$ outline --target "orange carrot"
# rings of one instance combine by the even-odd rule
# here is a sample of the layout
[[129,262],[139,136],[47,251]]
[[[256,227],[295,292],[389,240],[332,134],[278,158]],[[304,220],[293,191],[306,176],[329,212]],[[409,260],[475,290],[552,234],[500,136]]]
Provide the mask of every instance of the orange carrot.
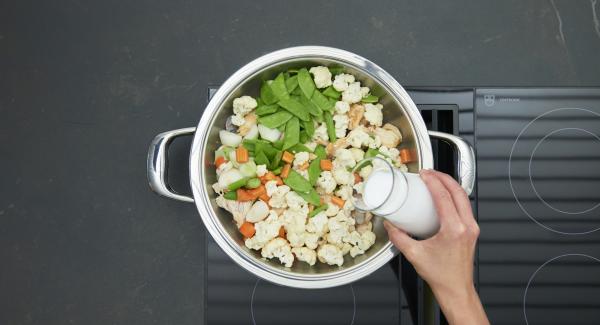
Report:
[[305,162],[298,168],[301,170],[307,170],[309,167],[309,162],[307,162],[309,161]]
[[243,202],[247,201],[251,201],[255,200],[255,197],[248,191],[240,188],[236,190],[237,197],[237,201]]
[[291,168],[291,164],[287,163],[289,164],[285,164],[280,174],[280,177],[285,178],[287,178]]
[[291,153],[287,151],[284,151],[281,160],[287,163],[292,163],[294,159],[294,155]]
[[220,156],[215,159],[215,164],[216,168],[219,168],[220,164],[221,166],[222,164],[227,162],[227,161],[224,156]]
[[343,208],[345,201],[342,199],[336,196],[332,196],[331,198],[331,202],[341,208]]
[[273,172],[269,171],[259,178],[260,179],[262,184],[264,184],[269,181],[271,180],[275,180],[276,176]]
[[249,222],[245,222],[240,226],[239,230],[242,235],[246,238],[250,238],[254,235],[256,231],[254,226],[255,225]]
[[254,189],[245,190],[248,192],[249,196],[250,195],[255,199],[259,198],[262,194],[266,194],[266,189],[264,185],[262,185]]
[[281,226],[279,230],[279,232],[278,237],[286,239],[286,234],[285,230],[283,226]]
[[236,147],[236,159],[238,163],[244,163],[248,162],[249,158],[249,154],[247,149],[244,147],[240,145],[237,149]]
[[261,193],[263,194],[260,194],[258,198],[264,202],[268,205],[269,200],[270,200],[269,196],[265,193]]
[[281,177],[277,176],[275,178],[276,182],[276,185],[279,186],[284,185],[284,183]]
[[404,148],[400,150],[400,162],[404,164],[404,163],[408,163],[413,162],[416,160],[415,155],[413,150],[406,148]]
[[323,159],[320,162],[320,168],[323,170],[327,171],[331,171],[332,169],[332,164],[331,160]]
[[354,173],[354,183],[356,184],[361,182],[362,180],[362,179],[358,173]]

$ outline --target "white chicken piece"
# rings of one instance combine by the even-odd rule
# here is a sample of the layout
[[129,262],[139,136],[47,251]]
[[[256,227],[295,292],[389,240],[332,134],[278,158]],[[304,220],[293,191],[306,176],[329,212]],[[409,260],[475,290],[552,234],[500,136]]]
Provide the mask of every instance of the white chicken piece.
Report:
[[352,75],[348,74],[339,74],[335,76],[333,83],[333,88],[339,92],[342,92],[348,89],[349,84],[354,83],[356,78]]
[[333,116],[336,137],[341,138],[345,137],[348,127],[349,123],[349,119],[347,115],[343,114],[337,114]]
[[341,101],[337,101],[335,104],[334,109],[335,107],[335,113],[338,114],[345,114],[350,110],[350,106],[347,102]]
[[318,143],[321,142],[325,142],[329,140],[327,129],[325,123],[321,123],[315,130],[314,134],[313,135],[312,140]]
[[306,226],[306,231],[320,235],[325,234],[328,230],[328,218],[324,212],[320,212],[314,216],[313,217],[308,219],[308,222]]
[[303,164],[309,161],[309,153],[307,152],[302,151],[295,154],[293,162],[293,168],[296,169],[300,168]]
[[216,198],[217,205],[232,214],[234,220],[238,228],[245,222],[245,217],[248,212],[252,206],[252,201],[241,202],[233,200],[227,200],[221,195]]
[[363,105],[358,103],[356,103],[351,106],[348,113],[349,120],[349,124],[348,129],[353,130],[359,126],[362,119],[364,115],[365,109]]
[[350,84],[346,90],[342,92],[342,101],[344,101],[350,104],[356,103],[361,101],[362,97],[361,91],[360,82],[355,82]]
[[271,240],[279,235],[279,231],[282,225],[278,218],[276,212],[271,210],[268,217],[263,221],[258,222],[254,224],[256,232],[254,236],[245,240],[245,244],[248,248],[256,250],[260,250],[263,246]]
[[398,146],[402,140],[402,135],[398,128],[388,123],[386,123],[383,127],[374,129],[374,134],[381,139],[381,145],[385,146],[389,148],[394,148]]
[[261,165],[257,165],[256,169],[256,173],[258,177],[260,177],[264,176],[267,172],[268,171],[266,165],[262,164]]
[[313,78],[316,86],[318,88],[325,88],[331,85],[332,85],[332,75],[328,68],[324,66],[316,66],[318,67],[313,67],[308,71],[313,74]]
[[325,194],[331,194],[334,190],[336,186],[337,185],[335,180],[331,171],[322,171],[318,179],[317,180],[317,184],[318,190],[320,189]]
[[306,247],[295,247],[293,248],[292,249],[292,253],[295,254],[296,258],[300,261],[306,262],[307,263],[312,266],[316,263],[317,255],[315,251]]
[[249,96],[242,96],[233,100],[233,111],[235,115],[245,116],[247,114],[257,107],[257,101],[253,98]]
[[380,126],[382,125],[383,117],[382,108],[384,107],[380,104],[376,104],[376,105],[370,103],[366,103],[368,104],[365,104],[365,111],[364,116],[366,121],[375,126]]
[[344,262],[343,255],[342,251],[337,246],[329,244],[324,244],[317,249],[317,254],[318,258],[322,263],[326,263],[330,265],[335,265],[342,266]]
[[277,188],[272,194],[269,201],[269,205],[274,208],[287,208],[286,195],[289,191],[290,193],[290,188],[286,185],[281,185],[283,186],[278,186]]
[[246,221],[253,223],[256,223],[265,219],[269,213],[269,207],[266,203],[261,200],[256,200],[258,201],[255,201],[251,208],[246,215]]
[[350,150],[341,148],[336,150],[334,156],[335,154],[334,167],[332,168],[336,168],[336,166],[345,168],[347,167],[351,168],[355,166],[356,164],[355,158],[353,152]]
[[269,259],[276,258],[283,264],[287,267],[291,267],[293,263],[294,259],[290,246],[286,240],[282,238],[275,238],[270,241],[262,248],[261,255],[265,258]]

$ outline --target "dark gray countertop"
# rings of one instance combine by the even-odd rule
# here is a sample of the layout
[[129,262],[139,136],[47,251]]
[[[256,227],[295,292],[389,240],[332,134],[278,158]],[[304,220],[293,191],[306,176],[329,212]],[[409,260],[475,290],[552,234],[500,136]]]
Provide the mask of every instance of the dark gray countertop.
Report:
[[[145,158],[149,141],[160,131],[195,125],[206,102],[207,86],[219,84],[241,65],[266,52],[293,45],[318,44],[344,48],[367,57],[392,73],[402,84],[416,86],[600,86],[600,5],[594,1],[378,1],[289,2],[285,1],[206,2],[194,1],[14,1],[0,5],[0,191],[0,324],[199,324],[203,320],[204,230],[193,206],[162,199],[151,193],[146,183]],[[185,166],[186,142],[175,143],[176,166]],[[175,180],[184,184],[185,171],[176,171]]]

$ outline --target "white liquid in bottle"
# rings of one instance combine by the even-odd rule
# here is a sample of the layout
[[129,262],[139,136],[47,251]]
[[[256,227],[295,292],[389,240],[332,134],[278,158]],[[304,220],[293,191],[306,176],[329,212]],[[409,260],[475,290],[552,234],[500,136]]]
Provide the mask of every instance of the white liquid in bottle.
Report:
[[422,238],[426,238],[435,234],[439,228],[439,221],[432,198],[425,184],[418,174],[410,173],[404,173],[397,169],[393,169],[394,176],[391,170],[374,170],[365,182],[362,199],[365,205],[371,208],[371,212],[376,215],[387,219],[400,228],[412,235]]

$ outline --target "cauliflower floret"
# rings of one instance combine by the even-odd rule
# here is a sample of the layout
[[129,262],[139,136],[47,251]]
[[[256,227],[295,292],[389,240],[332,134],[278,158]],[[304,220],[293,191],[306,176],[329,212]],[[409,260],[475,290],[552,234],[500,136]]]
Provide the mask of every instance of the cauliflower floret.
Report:
[[351,150],[340,148],[342,149],[337,149],[335,152],[335,156],[334,165],[341,167],[348,167],[353,168],[356,164],[356,160],[355,162],[354,156]]
[[326,202],[328,203],[328,206],[326,210],[325,211],[326,216],[330,217],[334,216],[338,214],[340,210],[338,206],[330,202]]
[[346,90],[342,92],[342,100],[350,104],[359,102],[362,98],[360,83],[361,82],[355,82],[350,84]]
[[325,88],[331,85],[332,85],[332,80],[331,82],[332,75],[328,68],[324,66],[319,66],[317,67],[313,67],[308,71],[313,74],[315,84],[317,88]]
[[223,173],[227,171],[232,169],[234,166],[232,162],[230,161],[225,162],[227,163],[222,163],[216,170],[217,176],[219,176]]
[[333,116],[333,118],[335,126],[335,131],[337,138],[341,138],[345,137],[346,133],[346,131],[348,128],[349,123],[349,119],[347,115],[341,114],[337,114]]
[[295,192],[294,191],[290,191],[285,195],[287,205],[288,205],[289,209],[298,211],[302,211],[306,206],[307,202],[299,195]]
[[352,200],[346,200],[342,209],[343,211],[349,215],[355,208]]
[[310,141],[312,142],[308,142],[304,144],[306,147],[312,151],[314,151],[317,145],[317,144],[318,143]]
[[366,103],[368,104],[365,104],[365,111],[364,118],[372,125],[376,126],[380,126],[382,125],[383,117],[382,108],[384,107],[380,104],[378,104],[374,105],[370,103]]
[[367,231],[361,234],[360,235],[357,231],[356,233],[359,234],[358,238],[358,240],[352,245],[356,245],[350,250],[350,255],[353,257],[362,254],[367,250],[375,243],[376,237],[374,233],[370,231]]
[[290,246],[286,240],[281,238],[275,238],[268,242],[263,248],[260,254],[265,258],[269,259],[274,258],[278,258],[282,264],[283,264],[287,267],[291,267],[293,263],[294,259]]
[[329,218],[328,223],[329,233],[326,235],[328,243],[339,245],[343,245],[343,238],[349,235],[349,227],[355,224],[354,218],[349,218],[345,212],[341,211],[335,217]]
[[223,190],[223,189],[217,181],[216,183],[212,184],[212,187],[215,193],[220,194],[222,194]]
[[350,185],[342,185],[335,193],[336,195],[346,201],[346,200],[350,200],[352,197],[353,191],[353,187]]
[[317,253],[318,258],[322,263],[326,263],[330,265],[335,265],[342,266],[344,261],[342,252],[337,246],[329,244],[324,244],[318,248]]
[[249,96],[242,96],[233,100],[233,111],[235,115],[239,115],[243,117],[245,115],[252,111],[253,109],[257,107],[257,101],[253,98]]
[[305,213],[300,212],[295,210],[288,209],[283,212],[283,225],[286,231],[286,236],[291,246],[296,247],[302,247],[305,243],[304,233],[305,233],[306,222],[308,210],[306,209]]
[[254,224],[256,232],[254,236],[245,240],[245,244],[248,248],[256,250],[260,249],[267,243],[272,239],[277,237],[279,234],[279,229],[281,228],[281,224],[275,211],[271,210],[268,217],[263,221]]
[[277,190],[277,182],[274,180],[272,180],[265,183],[265,188],[268,196],[271,197]]
[[358,193],[362,195],[363,193],[364,195],[364,183],[362,182],[360,182],[353,185],[353,190],[354,190]]
[[351,148],[349,149],[355,161],[358,162],[364,159],[364,154],[366,153],[362,150],[357,148]]
[[311,249],[316,249],[318,246],[320,235],[319,235],[315,233],[304,233],[304,242],[306,246],[307,247]]
[[334,163],[333,170],[333,177],[338,185],[353,185],[354,183],[354,175],[344,167],[342,166],[336,166]]
[[399,150],[395,148],[389,148],[383,145],[379,148],[380,153],[389,157],[389,158],[392,162],[397,160],[399,155]]
[[216,202],[218,206],[222,208],[231,213],[236,224],[238,228],[245,222],[245,217],[248,212],[252,206],[252,201],[241,202],[234,200],[227,200],[221,195],[216,198]]
[[375,135],[372,139],[371,137],[368,144],[369,148],[377,149],[378,148],[382,145],[382,141],[379,135]]
[[324,193],[328,194],[332,193],[336,186],[336,182],[331,171],[322,171],[317,181],[317,186],[321,189],[322,189]]
[[257,165],[256,170],[256,172],[257,176],[261,177],[265,175],[267,172],[268,171],[266,165],[262,164],[263,165]]
[[360,128],[355,128],[354,130],[350,131],[346,139],[347,143],[351,146],[355,148],[360,148],[364,145],[365,146],[367,146],[371,143],[373,139],[371,138],[367,132],[365,132],[364,128],[358,127]]
[[361,96],[363,97],[367,96],[369,94],[370,90],[368,87],[362,87],[360,88]]
[[329,139],[327,131],[327,127],[326,127],[325,123],[321,123],[315,130],[314,134],[313,135],[312,140],[316,142],[323,141],[328,141]]
[[299,261],[303,261],[307,263],[312,266],[316,263],[316,259],[317,255],[315,251],[311,249],[305,247],[295,248],[292,248],[292,253],[294,253],[296,257]]
[[320,212],[311,218],[308,219],[308,223],[306,226],[306,231],[317,234],[321,235],[327,232],[328,218],[324,212]]
[[408,168],[405,164],[401,163],[397,163],[396,165],[400,170],[400,171],[404,172],[408,172]]
[[350,110],[350,106],[347,102],[341,101],[337,101],[335,104],[335,110],[336,114],[345,114]]
[[269,205],[274,208],[287,208],[286,195],[289,191],[290,193],[290,188],[286,185],[281,185],[283,186],[278,186],[276,190],[273,192],[269,201]]
[[302,151],[304,152],[299,152],[295,154],[293,162],[293,168],[296,169],[303,165],[304,163],[308,162],[309,158],[309,154],[310,153]]
[[353,83],[355,81],[355,77],[353,75],[347,74],[339,74],[335,76],[333,83],[333,88],[338,91],[342,92],[348,89],[349,84]]
[[369,176],[371,173],[373,169],[373,167],[369,165],[363,167],[362,168],[359,172],[359,176],[363,179],[366,180]]
[[232,115],[231,118],[231,123],[234,125],[239,127],[240,126],[244,125],[245,121],[244,117],[240,115]]

